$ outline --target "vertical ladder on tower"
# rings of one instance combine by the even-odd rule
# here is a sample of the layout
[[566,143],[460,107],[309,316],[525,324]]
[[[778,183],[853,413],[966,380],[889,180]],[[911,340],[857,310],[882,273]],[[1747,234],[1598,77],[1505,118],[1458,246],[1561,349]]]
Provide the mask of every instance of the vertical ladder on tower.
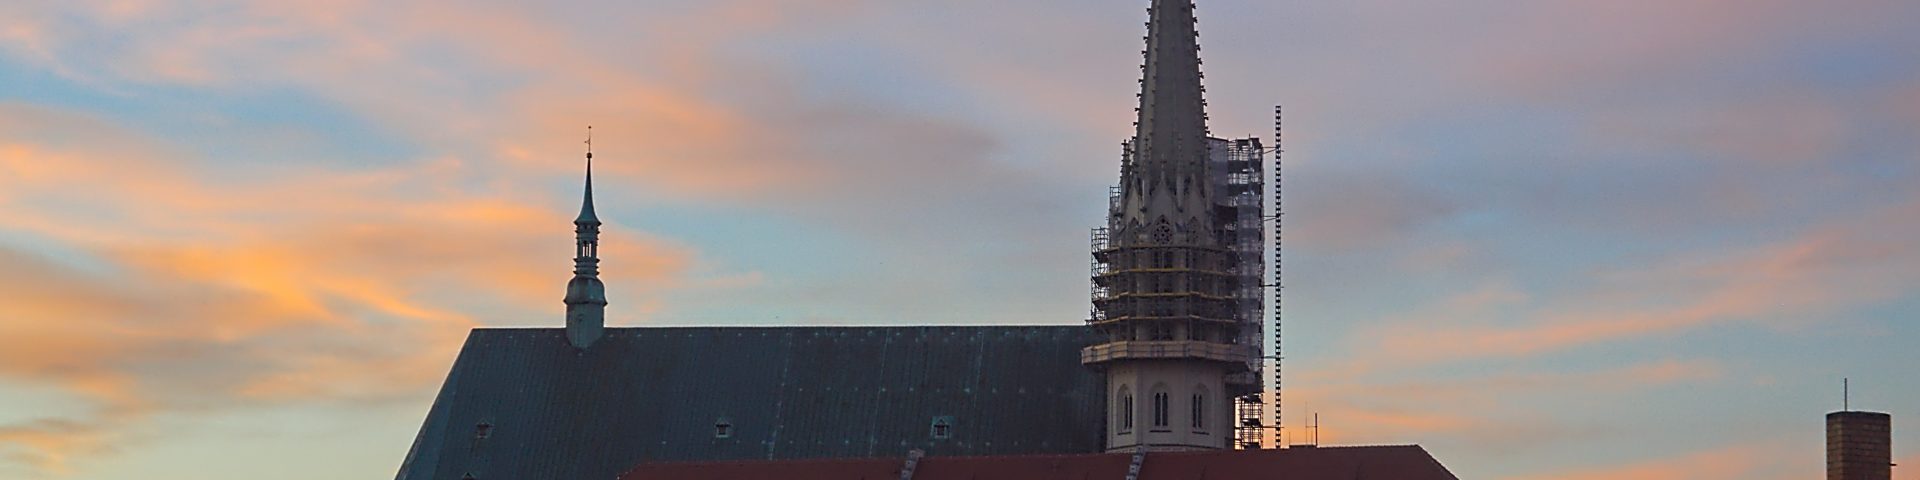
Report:
[[1282,330],[1283,322],[1283,214],[1283,162],[1282,107],[1277,104],[1274,108],[1274,131],[1272,148],[1273,158],[1273,173],[1272,192],[1274,232],[1272,238],[1273,271],[1271,284],[1273,297],[1272,318],[1272,376],[1271,380],[1274,436],[1273,441],[1276,448],[1285,442],[1283,415],[1283,369],[1284,355]]

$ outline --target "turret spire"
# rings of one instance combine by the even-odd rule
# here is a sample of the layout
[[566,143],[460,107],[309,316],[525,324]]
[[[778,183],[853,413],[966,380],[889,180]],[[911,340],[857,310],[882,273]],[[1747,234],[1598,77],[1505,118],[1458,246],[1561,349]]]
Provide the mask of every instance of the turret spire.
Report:
[[601,224],[595,213],[592,195],[592,176],[591,127],[588,127],[586,162],[586,177],[581,211],[575,221],[576,243],[574,277],[569,281],[564,301],[567,306],[566,332],[569,342],[577,348],[584,349],[588,347],[601,336],[604,326],[604,312],[606,301],[604,284],[598,277],[598,237]]
[[586,171],[583,202],[579,216],[575,220],[575,224],[584,223],[600,224],[595,211],[593,200],[592,165],[593,160],[591,127],[589,125],[586,142]]

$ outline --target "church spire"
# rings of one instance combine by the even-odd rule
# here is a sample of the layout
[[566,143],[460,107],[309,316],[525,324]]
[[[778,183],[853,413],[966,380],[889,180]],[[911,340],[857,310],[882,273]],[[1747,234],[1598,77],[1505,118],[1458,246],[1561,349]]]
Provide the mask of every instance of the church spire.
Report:
[[1200,232],[1199,241],[1208,241],[1214,222],[1206,212],[1212,200],[1207,172],[1208,132],[1194,4],[1189,0],[1152,0],[1149,12],[1135,133],[1129,145],[1132,161],[1122,179],[1122,208],[1112,213],[1116,228],[1135,226],[1150,229],[1159,224],[1171,224],[1175,230]]
[[576,246],[574,277],[569,281],[564,301],[567,306],[566,333],[569,342],[576,348],[585,349],[600,337],[604,328],[605,288],[598,276],[598,240],[601,223],[598,219],[594,209],[592,194],[592,175],[591,128],[589,126],[586,159],[586,177],[581,212],[575,220]]
[[1207,134],[1204,94],[1194,4],[1189,0],[1153,0],[1150,10],[1136,131],[1136,139],[1143,160],[1150,162],[1171,162],[1197,160],[1202,156]]

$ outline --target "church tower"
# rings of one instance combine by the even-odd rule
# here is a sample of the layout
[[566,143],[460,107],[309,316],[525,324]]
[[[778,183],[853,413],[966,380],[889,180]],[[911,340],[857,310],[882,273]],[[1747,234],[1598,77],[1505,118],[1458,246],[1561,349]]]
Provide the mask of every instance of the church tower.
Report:
[[582,208],[575,222],[576,248],[574,276],[568,283],[564,301],[566,305],[566,335],[570,344],[579,349],[585,349],[601,337],[605,324],[604,313],[607,302],[603,283],[598,277],[598,259],[597,254],[599,231],[601,224],[596,215],[593,202],[591,168],[592,156],[589,137],[586,158],[586,176]]
[[1212,168],[1194,6],[1189,0],[1151,0],[1135,137],[1126,143],[1119,184],[1114,191],[1105,228],[1094,231],[1094,297],[1090,325],[1101,333],[1102,342],[1083,349],[1082,362],[1102,370],[1107,377],[1108,451],[1224,449],[1232,442],[1233,396],[1247,389],[1244,379],[1256,349],[1243,343],[1241,311],[1245,299],[1234,294],[1245,282],[1234,271],[1237,257],[1226,240],[1235,214],[1216,203]]

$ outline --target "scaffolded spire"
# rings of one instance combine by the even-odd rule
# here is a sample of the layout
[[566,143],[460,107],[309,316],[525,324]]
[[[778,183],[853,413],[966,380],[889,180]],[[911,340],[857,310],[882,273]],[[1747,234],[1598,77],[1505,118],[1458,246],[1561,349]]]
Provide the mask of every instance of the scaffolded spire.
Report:
[[[1100,341],[1082,350],[1082,362],[1105,370],[1116,397],[1108,408],[1116,415],[1106,437],[1108,451],[1216,449],[1229,447],[1232,405],[1228,374],[1244,372],[1257,352],[1237,341],[1241,337],[1239,275],[1231,266],[1237,258],[1223,226],[1234,219],[1213,198],[1206,126],[1193,7],[1189,0],[1153,0],[1150,7],[1137,130],[1124,157],[1118,198],[1111,199],[1108,228],[1096,230],[1093,240],[1093,307],[1089,323],[1100,333]],[[1172,411],[1173,398],[1192,409],[1184,413]],[[1135,429],[1134,419],[1150,419]]]

